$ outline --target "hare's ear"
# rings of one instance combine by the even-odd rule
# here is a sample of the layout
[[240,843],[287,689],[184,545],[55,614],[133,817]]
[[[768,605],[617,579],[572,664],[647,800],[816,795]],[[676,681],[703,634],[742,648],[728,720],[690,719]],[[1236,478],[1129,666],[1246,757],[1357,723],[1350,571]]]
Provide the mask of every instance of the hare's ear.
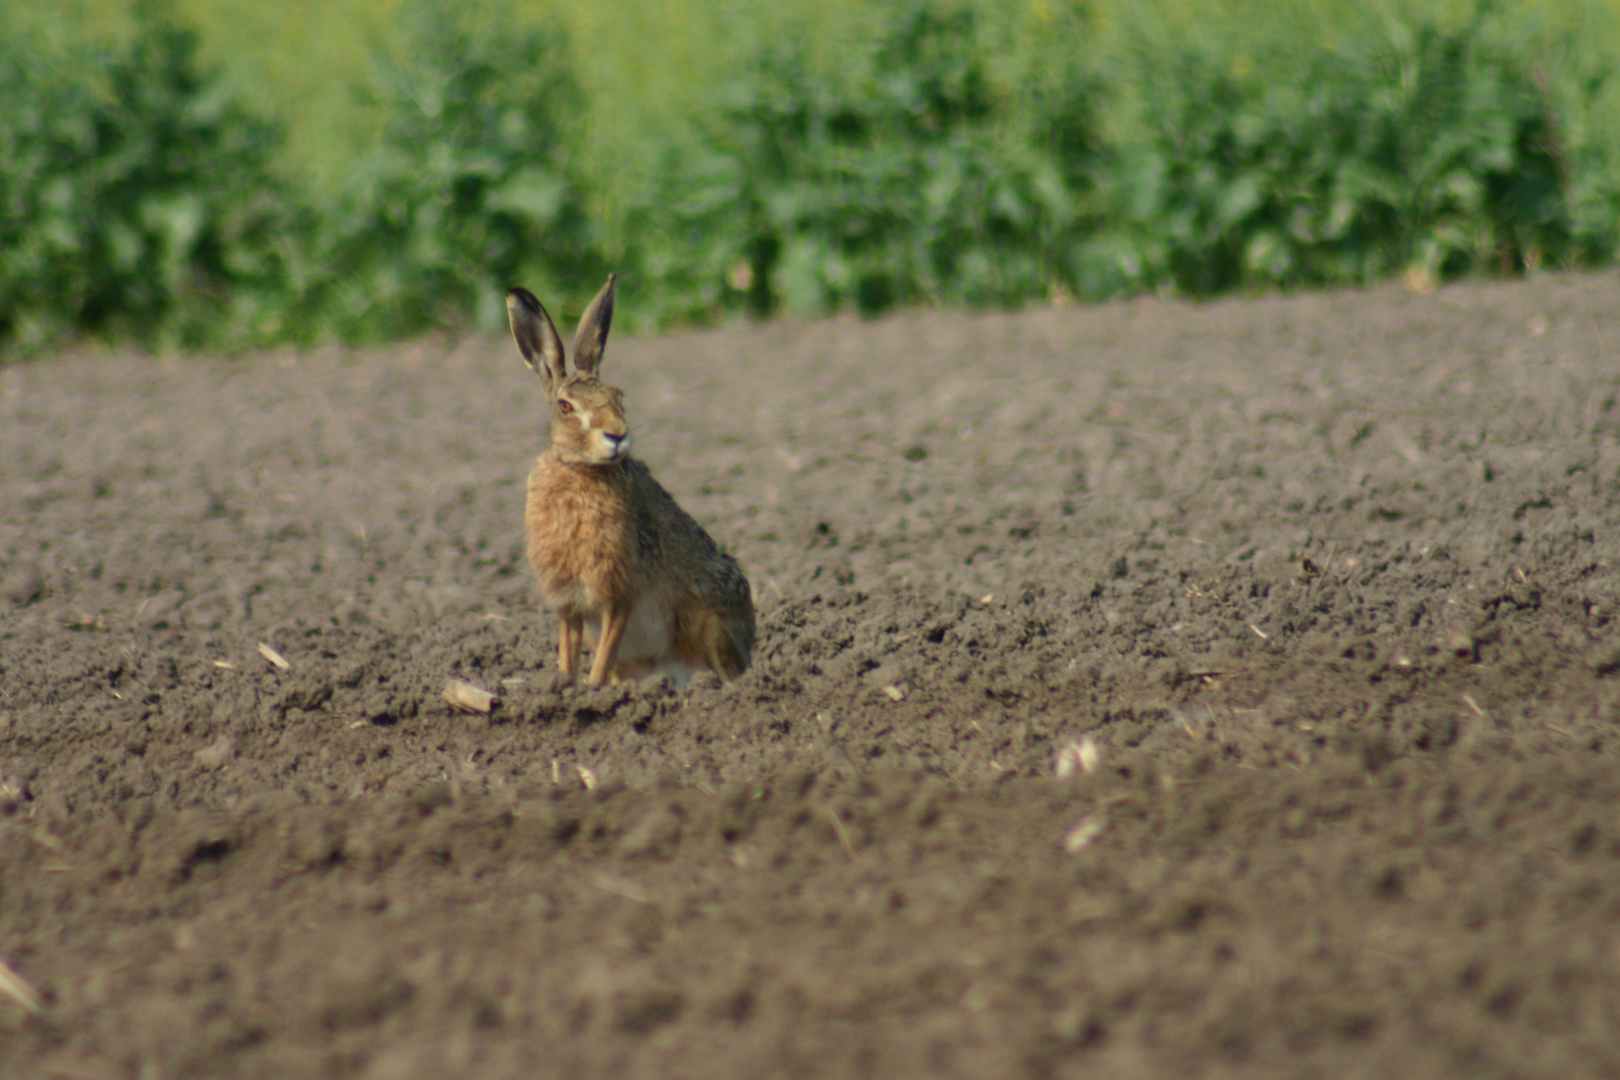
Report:
[[543,378],[549,393],[565,376],[565,360],[562,342],[548,314],[533,294],[518,286],[507,291],[506,304],[512,334],[526,364]]
[[602,289],[593,300],[581,318],[574,340],[574,363],[580,373],[594,376],[600,363],[612,320],[617,274],[611,273]]

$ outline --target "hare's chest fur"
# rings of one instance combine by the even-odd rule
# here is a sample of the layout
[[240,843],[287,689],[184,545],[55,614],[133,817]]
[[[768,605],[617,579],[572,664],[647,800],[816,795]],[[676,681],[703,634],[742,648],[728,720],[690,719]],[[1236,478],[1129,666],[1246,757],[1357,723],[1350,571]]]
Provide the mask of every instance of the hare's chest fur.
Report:
[[623,596],[629,583],[627,573],[636,561],[634,514],[619,468],[564,465],[548,452],[539,457],[530,473],[525,510],[529,559],[547,603],[561,614],[594,616],[604,604]]

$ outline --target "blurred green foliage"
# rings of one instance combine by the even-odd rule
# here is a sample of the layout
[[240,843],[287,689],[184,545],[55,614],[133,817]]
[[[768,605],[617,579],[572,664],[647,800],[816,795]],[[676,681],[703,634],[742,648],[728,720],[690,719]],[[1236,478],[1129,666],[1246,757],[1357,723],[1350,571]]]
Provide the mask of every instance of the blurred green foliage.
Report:
[[31,351],[80,335],[172,348],[398,338],[437,328],[498,327],[504,287],[521,281],[567,316],[618,266],[642,326],[779,312],[876,311],[907,304],[1002,305],[1153,290],[1184,295],[1372,281],[1402,273],[1416,285],[1463,275],[1610,264],[1620,250],[1620,7],[1607,0],[1387,0],[1376,6],[1272,0],[779,0],[624,0],[610,9],[574,0],[369,0],[339,7],[242,9],[213,0],[63,0],[61,11],[0,5],[0,349]]
[[300,335],[365,340],[397,338],[473,320],[485,330],[505,325],[504,293],[509,284],[522,281],[546,295],[589,280],[601,267],[590,241],[578,180],[569,170],[561,120],[579,107],[562,39],[542,24],[511,25],[497,18],[470,19],[465,6],[413,0],[400,8],[401,59],[383,59],[374,104],[387,122],[378,139],[360,156],[336,196],[311,219],[296,282]]
[[1499,45],[1491,11],[1482,6],[1469,21],[1453,27],[1391,23],[1336,50],[1277,49],[1246,61],[1247,72],[1234,71],[1230,58],[1192,44],[1169,50],[1139,46],[1128,59],[1125,75],[1147,91],[1141,138],[1121,150],[1110,171],[1114,196],[1108,224],[1079,251],[1073,268],[1079,289],[1091,293],[1166,283],[1180,293],[1199,294],[1250,284],[1310,285],[1371,281],[1406,270],[1423,282],[1479,271],[1505,271],[1607,259],[1614,251],[1613,225],[1577,236],[1555,108],[1535,74]]
[[8,34],[0,56],[0,198],[0,341],[35,346],[78,332],[164,344],[198,345],[229,335],[261,305],[285,302],[283,225],[290,195],[270,173],[278,138],[272,125],[245,112],[196,66],[196,34],[160,19],[148,8],[141,33],[116,53],[89,46],[54,56]]
[[1081,207],[1092,169],[1093,128],[1086,95],[1077,91],[1041,118],[1048,138],[1012,137],[987,73],[973,11],[913,4],[865,48],[849,50],[837,78],[817,71],[806,60],[802,44],[784,43],[768,48],[720,93],[716,113],[691,142],[672,149],[657,200],[643,209],[635,234],[646,238],[644,268],[676,313],[693,318],[718,307],[743,305],[762,315],[781,305],[801,314],[848,307],[871,313],[902,303],[1010,304],[1043,295],[1062,272],[1052,256],[1087,223]]

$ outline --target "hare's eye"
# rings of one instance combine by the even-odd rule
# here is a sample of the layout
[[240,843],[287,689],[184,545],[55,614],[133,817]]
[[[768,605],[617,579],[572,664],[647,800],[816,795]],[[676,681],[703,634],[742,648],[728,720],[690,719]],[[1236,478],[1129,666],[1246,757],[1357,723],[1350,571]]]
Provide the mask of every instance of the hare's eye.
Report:
[[559,410],[562,414],[567,415],[574,412],[574,405],[565,399],[560,399],[558,403]]

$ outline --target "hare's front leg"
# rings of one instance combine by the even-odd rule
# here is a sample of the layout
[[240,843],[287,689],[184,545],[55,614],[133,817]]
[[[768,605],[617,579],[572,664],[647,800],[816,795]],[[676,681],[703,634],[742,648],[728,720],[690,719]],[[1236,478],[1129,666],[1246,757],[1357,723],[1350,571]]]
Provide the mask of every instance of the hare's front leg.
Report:
[[584,620],[582,616],[559,616],[558,663],[559,670],[566,676],[573,678],[578,674],[584,631]]
[[603,683],[615,666],[618,649],[628,624],[630,611],[628,607],[610,603],[602,605],[600,631],[590,672],[587,681],[593,684]]

